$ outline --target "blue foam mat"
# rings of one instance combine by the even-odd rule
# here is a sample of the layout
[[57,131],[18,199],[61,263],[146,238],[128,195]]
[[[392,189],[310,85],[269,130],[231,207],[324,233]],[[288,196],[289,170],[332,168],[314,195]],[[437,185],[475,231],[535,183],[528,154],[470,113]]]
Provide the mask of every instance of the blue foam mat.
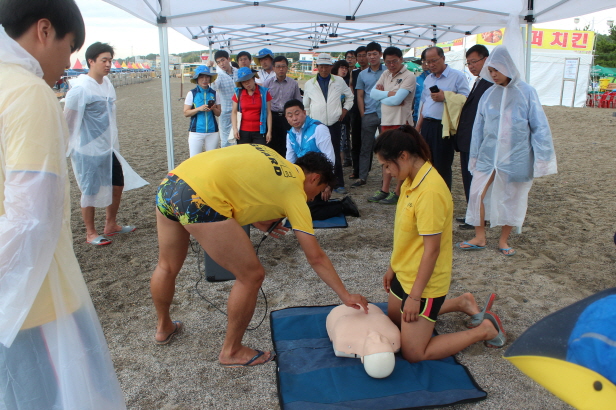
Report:
[[[314,229],[342,228],[348,228],[348,223],[344,214],[340,213],[339,215],[325,220],[313,220],[313,225]],[[292,228],[288,220],[284,225],[288,228]]]
[[[289,308],[271,312],[272,337],[278,361],[277,375],[279,396],[281,408],[286,410],[389,409],[405,409],[446,406],[457,403],[478,401],[487,398],[487,393],[478,386],[466,368],[460,364],[452,357],[437,361],[428,361],[412,364],[397,355],[395,371],[386,379],[373,379],[367,375],[359,359],[341,358],[334,355],[332,344],[328,338],[325,324],[327,315],[335,306]],[[386,312],[386,304],[376,304]]]

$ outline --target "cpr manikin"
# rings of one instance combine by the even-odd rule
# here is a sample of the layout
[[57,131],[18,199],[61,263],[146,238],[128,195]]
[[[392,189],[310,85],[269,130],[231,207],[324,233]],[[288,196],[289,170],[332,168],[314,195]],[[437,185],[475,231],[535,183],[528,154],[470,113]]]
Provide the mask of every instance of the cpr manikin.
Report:
[[360,358],[368,375],[374,378],[383,378],[388,376],[393,372],[395,364],[394,354],[400,350],[400,331],[397,327],[380,308],[370,303],[368,314],[362,309],[356,309],[342,305],[335,308],[327,315],[326,326],[328,335],[333,344],[335,355],[341,357]]

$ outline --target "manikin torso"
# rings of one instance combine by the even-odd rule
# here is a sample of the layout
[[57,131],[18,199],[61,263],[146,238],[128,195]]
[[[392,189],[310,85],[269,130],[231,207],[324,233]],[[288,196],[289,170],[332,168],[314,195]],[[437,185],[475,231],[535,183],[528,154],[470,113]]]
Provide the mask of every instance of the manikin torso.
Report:
[[370,303],[368,314],[362,309],[356,309],[343,305],[334,308],[329,314],[326,321],[326,326],[329,337],[332,342],[336,356],[340,357],[361,358],[365,368],[370,376],[378,378],[387,377],[393,370],[395,360],[394,353],[400,351],[400,331],[397,327],[383,312],[380,308]]

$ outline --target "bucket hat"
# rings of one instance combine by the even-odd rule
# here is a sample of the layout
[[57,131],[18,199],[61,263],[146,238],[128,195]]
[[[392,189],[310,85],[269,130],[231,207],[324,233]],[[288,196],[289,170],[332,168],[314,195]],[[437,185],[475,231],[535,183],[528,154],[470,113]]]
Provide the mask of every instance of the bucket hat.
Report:
[[217,74],[210,72],[210,68],[204,65],[199,65],[195,70],[195,72],[193,76],[190,81],[191,83],[196,84],[198,79],[199,75],[205,75],[210,76],[210,82],[214,82],[217,77]]
[[256,56],[254,56],[254,60],[257,65],[260,65],[260,59],[268,56],[272,58],[273,61],[274,57],[274,53],[271,50],[267,48],[264,48],[260,50]]
[[237,79],[236,83],[237,87],[242,87],[241,82],[249,80],[249,79],[254,77],[259,78],[258,74],[257,73],[252,71],[249,67],[241,67],[237,72]]
[[319,54],[317,59],[316,61],[316,65],[333,65],[331,55],[327,53],[323,53]]

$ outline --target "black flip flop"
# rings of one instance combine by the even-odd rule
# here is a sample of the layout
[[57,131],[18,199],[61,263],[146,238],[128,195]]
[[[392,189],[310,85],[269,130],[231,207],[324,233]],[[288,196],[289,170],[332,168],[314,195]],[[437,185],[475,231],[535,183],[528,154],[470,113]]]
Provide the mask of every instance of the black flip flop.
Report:
[[255,356],[245,363],[243,364],[221,364],[222,367],[228,368],[251,367],[257,366],[260,365],[265,364],[273,360],[276,356],[275,352],[270,352],[270,357],[265,361],[260,363],[254,364],[253,363],[258,359],[265,354],[265,352],[255,349],[257,353]]

